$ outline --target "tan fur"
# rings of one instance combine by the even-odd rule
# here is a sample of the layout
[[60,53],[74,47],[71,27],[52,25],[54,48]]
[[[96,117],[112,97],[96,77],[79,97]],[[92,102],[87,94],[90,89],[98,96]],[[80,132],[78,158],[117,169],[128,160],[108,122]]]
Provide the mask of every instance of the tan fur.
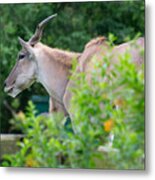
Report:
[[97,45],[101,45],[105,42],[106,38],[107,37],[101,36],[103,37],[98,37],[93,39],[90,41],[85,45],[85,49],[90,47],[91,46]]
[[81,54],[79,53],[66,51],[59,49],[55,48],[51,48],[47,46],[40,43],[39,42],[37,46],[41,46],[41,47],[47,55],[51,57],[51,59],[56,61],[60,63],[61,64],[66,65],[64,66],[71,67],[72,65],[73,59],[77,59],[79,58]]
[[69,80],[71,73],[72,64],[73,60],[78,60],[81,54],[79,53],[72,52],[66,51],[59,49],[55,48],[51,48],[43,44],[39,43],[38,43],[35,48],[39,49],[40,47],[44,57],[43,59],[40,63],[43,69],[44,67],[45,71],[43,72],[46,77],[46,73],[47,74],[47,78],[46,79],[49,86],[48,91],[48,92],[50,96],[50,101],[49,106],[50,104],[49,111],[50,113],[57,112],[63,112],[65,116],[66,115],[68,114],[63,104],[63,96],[65,92],[67,84]]

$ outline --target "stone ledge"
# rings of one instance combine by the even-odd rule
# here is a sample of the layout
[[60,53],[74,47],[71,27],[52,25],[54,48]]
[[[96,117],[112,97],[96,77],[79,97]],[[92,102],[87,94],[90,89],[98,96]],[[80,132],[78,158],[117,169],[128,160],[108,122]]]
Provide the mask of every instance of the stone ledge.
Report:
[[21,134],[1,134],[0,137],[1,141],[14,141],[19,140],[25,136]]
[[21,140],[24,136],[25,135],[19,134],[0,134],[0,161],[3,157],[3,155],[8,154],[14,154],[19,151],[19,147],[17,146],[17,142]]

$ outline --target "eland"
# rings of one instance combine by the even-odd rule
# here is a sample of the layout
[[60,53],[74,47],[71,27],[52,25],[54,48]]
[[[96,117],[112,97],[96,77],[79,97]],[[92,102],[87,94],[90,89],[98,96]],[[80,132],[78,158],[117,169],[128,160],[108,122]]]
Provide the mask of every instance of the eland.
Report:
[[66,86],[69,80],[69,76],[71,75],[72,61],[74,59],[78,60],[80,53],[70,52],[50,47],[39,42],[42,36],[43,30],[46,24],[55,17],[56,17],[57,13],[53,15],[48,17],[39,23],[33,36],[26,43],[23,39],[19,38],[19,43],[21,44],[22,48],[18,55],[17,61],[15,65],[9,75],[5,81],[5,86],[4,91],[13,97],[16,97],[19,93],[28,88],[35,82],[40,82],[44,87],[48,93],[50,97],[50,104],[49,111],[52,112],[58,112],[56,111],[63,112],[67,116],[67,112],[63,104],[63,96],[65,92]]
[[[110,53],[111,55],[109,59],[111,67],[113,67],[114,64],[119,63],[120,56],[124,54],[128,51],[131,56],[131,61],[136,64],[137,67],[143,63],[144,59],[143,55],[141,55],[141,50],[144,50],[144,38],[140,38],[132,42],[129,42],[114,46],[112,49],[107,42],[105,37],[99,37],[90,41],[86,44],[83,52],[81,53],[70,52],[50,47],[39,42],[41,39],[42,33],[45,26],[48,22],[56,16],[56,14],[48,17],[39,24],[34,34],[27,43],[23,39],[19,38],[19,41],[22,47],[22,49],[19,53],[17,61],[11,72],[8,77],[5,81],[5,90],[10,96],[15,97],[21,92],[25,89],[29,87],[35,82],[40,82],[44,87],[47,91],[50,97],[50,105],[49,112],[63,112],[65,117],[69,115],[72,117],[70,110],[70,105],[72,94],[70,90],[75,83],[73,80],[70,80],[70,76],[73,76],[77,73],[83,72],[86,73],[86,78],[90,79],[94,66],[93,61],[94,57],[98,60],[104,62],[104,57]],[[77,66],[75,72],[71,73],[73,59],[77,59]],[[106,70],[111,73],[112,68]],[[92,84],[89,85],[93,86]]]

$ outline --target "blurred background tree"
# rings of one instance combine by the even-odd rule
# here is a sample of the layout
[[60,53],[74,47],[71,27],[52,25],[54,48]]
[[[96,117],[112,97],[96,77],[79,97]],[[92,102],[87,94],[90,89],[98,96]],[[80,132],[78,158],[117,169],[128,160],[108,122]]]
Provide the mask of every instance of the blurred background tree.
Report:
[[118,37],[115,42],[116,44],[134,38],[138,32],[144,37],[144,11],[145,9],[143,0],[140,1],[109,2],[69,3],[52,3],[20,4],[0,4],[0,10],[1,14],[0,23],[1,32],[0,30],[1,44],[0,52],[1,66],[0,70],[1,76],[0,80],[1,82],[0,97],[1,99],[0,103],[1,111],[0,115],[1,123],[1,133],[10,132],[9,120],[12,115],[10,110],[6,106],[16,111],[20,110],[24,110],[26,104],[32,94],[48,95],[47,94],[41,85],[35,84],[29,89],[25,91],[15,99],[12,98],[3,92],[3,83],[15,63],[18,51],[20,50],[20,46],[16,37],[21,36],[24,40],[28,40],[34,32],[37,24],[43,19],[51,14],[58,13],[57,18],[50,23],[48,25],[45,29],[42,42],[52,47],[55,47],[67,50],[81,52],[83,49],[85,44],[91,39],[97,36],[107,36],[111,33]]

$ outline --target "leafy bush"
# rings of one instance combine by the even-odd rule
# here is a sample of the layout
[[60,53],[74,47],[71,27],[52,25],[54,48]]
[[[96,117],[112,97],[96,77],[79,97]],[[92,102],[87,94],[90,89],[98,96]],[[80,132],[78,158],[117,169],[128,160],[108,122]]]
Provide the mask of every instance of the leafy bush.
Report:
[[[12,123],[17,128],[22,129],[25,135],[23,142],[18,143],[21,148],[17,154],[9,156],[7,155],[4,157],[3,166],[12,166],[16,167],[20,166],[33,167],[48,167],[71,168],[92,168],[115,169],[144,169],[144,66],[139,67],[138,72],[135,65],[130,62],[130,55],[126,52],[120,59],[120,63],[116,65],[111,73],[107,74],[107,69],[110,65],[109,57],[104,57],[102,61],[95,60],[95,68],[92,74],[92,88],[86,80],[85,74],[81,73],[76,76],[74,80],[78,88],[72,88],[73,96],[71,104],[73,117],[72,126],[75,132],[68,131],[69,128],[64,126],[65,118],[63,121],[61,115],[53,115],[48,117],[44,116],[35,116],[35,108],[30,101],[26,114],[19,113]],[[105,81],[99,81],[97,77],[106,77],[108,78],[108,83]],[[119,89],[118,87],[123,87]]]
[[13,155],[5,155],[5,161],[3,162],[3,166],[10,166],[17,167],[21,166],[30,167],[60,167],[58,168],[69,167],[75,168],[84,167],[93,167],[93,164],[88,163],[87,158],[87,154],[85,146],[85,142],[81,138],[81,134],[80,136],[66,130],[63,121],[61,123],[60,120],[62,120],[61,115],[55,115],[50,117],[40,116],[36,117],[35,115],[36,111],[34,106],[31,101],[28,106],[26,114],[21,113],[23,112],[18,113],[14,121],[14,125],[17,128],[22,129],[26,136],[23,141],[18,143],[21,149],[17,154]]

